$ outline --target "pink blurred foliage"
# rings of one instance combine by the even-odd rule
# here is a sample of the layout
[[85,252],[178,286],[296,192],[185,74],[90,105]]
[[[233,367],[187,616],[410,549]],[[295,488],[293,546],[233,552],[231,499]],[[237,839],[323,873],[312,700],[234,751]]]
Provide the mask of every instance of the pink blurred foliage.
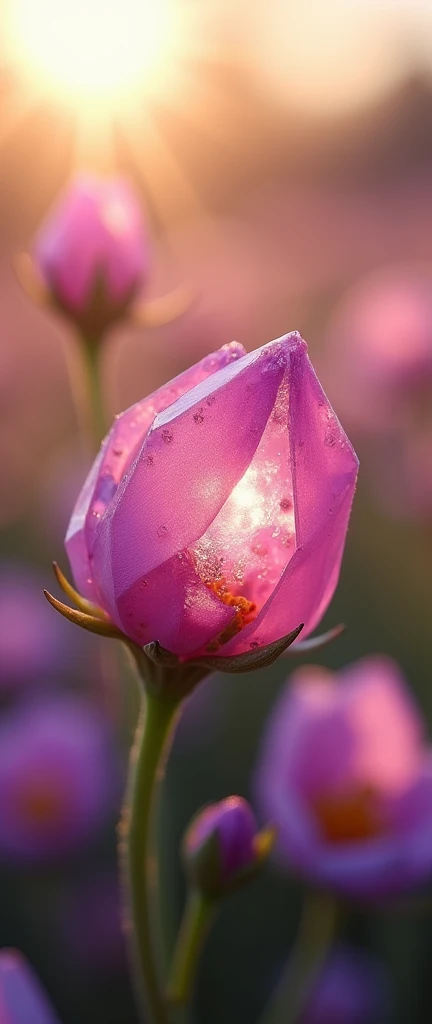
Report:
[[373,487],[384,509],[394,517],[403,517],[426,523],[432,522],[432,264],[413,264],[386,267],[358,282],[341,300],[328,326],[328,372],[332,374],[331,390],[342,414],[364,446],[365,460]]

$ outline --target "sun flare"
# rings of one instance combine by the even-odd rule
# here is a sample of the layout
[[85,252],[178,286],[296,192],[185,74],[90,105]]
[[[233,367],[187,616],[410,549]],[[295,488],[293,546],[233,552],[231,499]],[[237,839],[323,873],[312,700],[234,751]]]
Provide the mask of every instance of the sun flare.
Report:
[[178,6],[174,0],[117,0],[76,0],[72,3],[60,3],[56,0],[15,0],[10,6],[7,22],[10,53],[25,75],[50,92],[75,107],[84,101],[93,105],[122,102],[137,89],[141,92],[154,86],[155,80],[161,72],[167,73],[174,48],[178,42]]

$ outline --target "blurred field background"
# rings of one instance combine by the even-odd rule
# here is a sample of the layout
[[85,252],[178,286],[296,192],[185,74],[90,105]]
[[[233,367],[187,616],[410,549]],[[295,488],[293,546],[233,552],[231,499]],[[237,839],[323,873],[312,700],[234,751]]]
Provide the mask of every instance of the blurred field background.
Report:
[[[425,281],[418,313],[432,353],[432,13],[427,2],[313,2],[208,0],[199,6],[177,2],[183,33],[154,76],[137,77],[133,101],[99,103],[89,112],[81,95],[75,102],[6,30],[0,45],[0,501],[0,699],[3,726],[38,691],[50,699],[60,692],[91,696],[112,733],[118,776],[105,820],[77,850],[16,863],[0,851],[0,945],[15,945],[25,952],[52,995],[64,1024],[135,1022],[119,925],[115,851],[115,825],[136,709],[134,688],[115,646],[77,633],[43,604],[42,586],[51,587],[51,559],[67,568],[61,540],[86,467],[67,369],[70,328],[24,296],[13,268],[15,254],[27,248],[58,191],[78,168],[126,174],[142,197],[153,259],[148,293],[155,298],[184,281],[194,297],[190,308],[177,322],[153,330],[121,325],[107,337],[102,360],[107,410],[114,415],[214,349],[234,338],[250,349],[295,328],[304,335],[327,393],[361,457],[361,472],[339,588],[322,628],[346,622],[346,633],[313,659],[336,669],[367,653],[384,652],[397,658],[432,728],[432,368],[422,398],[422,441],[428,420],[429,437],[415,471],[422,497],[413,509],[405,490],[411,487],[399,464],[400,440],[386,449],[384,464],[392,471],[389,486],[376,460],[380,446],[372,416],[367,436],[350,410],[350,393],[340,352],[341,308],[354,285],[366,294],[374,275]],[[293,662],[283,659],[268,671],[249,676],[212,678],[192,697],[170,762],[162,826],[168,929],[179,916],[184,885],[175,852],[190,815],[203,803],[237,792],[253,798],[250,781],[262,723]],[[197,1021],[247,1024],[256,1019],[293,940],[302,897],[298,884],[269,870],[256,886],[233,897],[223,909],[205,954],[197,999]],[[432,1016],[431,916],[351,907],[344,932],[383,963],[392,982],[390,1024],[421,1024]],[[17,680],[12,665],[23,656],[30,621],[41,605],[41,621]],[[27,592],[34,586],[27,613],[19,594],[11,612],[11,577]],[[13,23],[13,9],[3,1],[0,10],[4,27]],[[350,318],[345,318],[341,340],[349,344]],[[411,346],[411,320],[407,316],[406,345]]]

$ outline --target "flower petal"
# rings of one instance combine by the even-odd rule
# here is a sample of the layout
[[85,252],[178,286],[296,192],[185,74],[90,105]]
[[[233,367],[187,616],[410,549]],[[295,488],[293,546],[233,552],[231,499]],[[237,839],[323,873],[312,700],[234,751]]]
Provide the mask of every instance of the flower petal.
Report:
[[[132,467],[119,488],[116,496],[98,525],[94,550],[95,570],[103,596],[101,602],[118,624],[120,615],[114,604],[122,595],[154,569],[189,547],[201,537],[247,469],[259,442],[273,407],[278,388],[286,366],[286,353],[282,345],[275,343],[244,357],[240,362],[227,366],[199,384],[156,418]],[[152,598],[149,591],[146,602]]]
[[89,599],[98,601],[98,593],[93,581],[91,561],[95,531],[99,520],[114,497],[119,483],[133,459],[156,415],[173,403],[182,395],[221,368],[240,358],[245,354],[242,346],[236,342],[232,342],[204,359],[149,396],[131,407],[117,417],[86,480],[73,511],[66,536],[66,547],[77,587]]
[[293,349],[290,362],[289,393],[291,460],[294,494],[296,549],[273,592],[255,620],[223,648],[223,657],[242,652],[253,642],[263,645],[293,629],[300,620],[305,623],[303,636],[308,635],[318,623],[329,603],[337,584],[358,469],[358,460],[319,383],[303,346]]

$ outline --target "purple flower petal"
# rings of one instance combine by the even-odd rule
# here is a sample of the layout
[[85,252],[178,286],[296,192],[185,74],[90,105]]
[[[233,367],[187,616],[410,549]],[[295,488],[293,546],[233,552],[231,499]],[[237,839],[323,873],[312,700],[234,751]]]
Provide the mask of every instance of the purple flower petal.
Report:
[[397,666],[390,659],[374,657],[359,661],[337,677],[316,668],[305,668],[296,673],[292,683],[279,700],[266,728],[256,779],[257,795],[266,817],[276,822],[279,829],[278,859],[314,881],[356,895],[377,897],[399,892],[421,883],[432,871],[432,840],[430,834],[430,816],[432,812],[432,781],[430,748],[425,748],[422,722],[412,702]]
[[59,1024],[58,1018],[50,1004],[36,977],[24,958],[16,950],[2,949],[0,953],[0,1019],[3,1024]]

